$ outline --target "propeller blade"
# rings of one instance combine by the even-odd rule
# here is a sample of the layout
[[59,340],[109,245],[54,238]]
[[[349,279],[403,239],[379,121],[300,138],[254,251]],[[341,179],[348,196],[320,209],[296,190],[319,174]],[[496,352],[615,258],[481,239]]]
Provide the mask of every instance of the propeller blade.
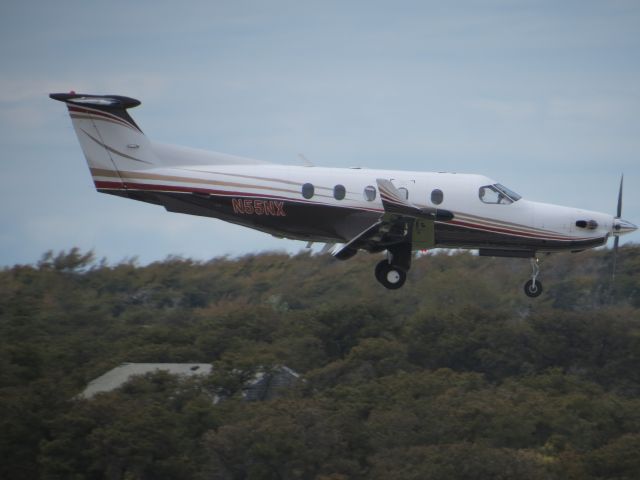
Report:
[[[622,206],[623,185],[624,176],[622,173],[620,184],[618,198],[617,209],[616,214],[616,218],[621,218]],[[617,239],[616,237],[616,241],[617,243]]]
[[619,244],[619,238],[617,235],[614,240],[613,254],[612,277],[612,281],[615,280],[616,269],[617,263],[617,256]]
[[[612,286],[615,279],[617,262],[617,257],[619,245],[619,237],[617,234],[614,239],[613,253],[612,272]],[[623,186],[624,174],[622,174],[621,177],[618,196],[616,215],[615,219],[621,219],[622,207]]]

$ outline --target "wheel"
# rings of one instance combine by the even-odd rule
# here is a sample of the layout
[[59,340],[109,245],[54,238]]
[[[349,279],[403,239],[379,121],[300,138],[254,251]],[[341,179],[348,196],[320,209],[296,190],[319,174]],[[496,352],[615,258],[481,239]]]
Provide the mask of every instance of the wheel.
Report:
[[406,272],[403,270],[390,264],[385,259],[377,264],[375,271],[376,278],[386,289],[398,289],[403,286],[406,280]]
[[533,280],[530,280],[525,283],[524,288],[525,294],[530,297],[534,298],[539,296],[543,292],[543,288],[541,283],[537,279],[534,284]]

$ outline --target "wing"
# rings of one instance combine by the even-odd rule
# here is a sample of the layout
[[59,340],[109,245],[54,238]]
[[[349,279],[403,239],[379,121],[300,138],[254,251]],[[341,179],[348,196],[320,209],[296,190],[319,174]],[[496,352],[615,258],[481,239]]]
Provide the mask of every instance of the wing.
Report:
[[388,179],[377,179],[377,183],[385,213],[373,224],[354,237],[348,243],[334,247],[332,256],[342,260],[347,259],[356,254],[360,248],[371,252],[383,251],[394,245],[405,243],[410,243],[413,250],[431,248],[435,245],[434,225],[436,221],[449,221],[454,217],[452,212],[446,210],[433,208],[421,208],[409,202]]
[[432,208],[422,208],[410,203],[392,183],[391,181],[384,179],[377,179],[378,187],[385,212],[386,213],[396,214],[413,218],[418,218],[431,221],[448,221],[453,219],[453,213],[447,210]]

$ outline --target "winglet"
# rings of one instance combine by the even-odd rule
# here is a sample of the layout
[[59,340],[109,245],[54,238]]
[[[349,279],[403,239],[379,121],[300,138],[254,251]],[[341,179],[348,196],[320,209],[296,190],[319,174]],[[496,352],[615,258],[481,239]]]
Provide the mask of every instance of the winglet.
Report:
[[378,178],[377,183],[385,210],[389,211],[398,208],[406,210],[409,209],[413,209],[418,210],[417,207],[414,207],[389,180]]
[[451,221],[454,217],[453,213],[447,210],[432,208],[421,208],[409,202],[395,186],[389,180],[378,178],[377,183],[378,187],[385,212],[430,220],[445,221]]

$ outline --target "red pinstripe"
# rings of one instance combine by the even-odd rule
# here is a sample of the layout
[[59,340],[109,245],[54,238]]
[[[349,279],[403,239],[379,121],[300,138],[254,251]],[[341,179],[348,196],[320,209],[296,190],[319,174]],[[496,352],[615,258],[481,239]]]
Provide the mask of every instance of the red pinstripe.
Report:
[[[241,197],[265,198],[314,205],[319,203],[300,199],[292,199],[288,197],[247,192],[209,189],[205,188],[174,186],[176,185],[159,185],[125,182],[123,187],[123,183],[117,182],[101,181],[95,180],[95,185],[97,189],[123,190],[121,191],[133,190],[186,193],[203,193],[213,195],[229,197],[232,196]],[[483,231],[508,235],[545,240],[568,241],[591,240],[591,237],[571,237],[536,233],[529,231],[520,230],[491,226],[461,220],[455,219],[448,222],[436,222],[451,224],[463,228],[470,228]],[[356,208],[360,210],[378,212],[382,213],[385,210],[370,208]],[[335,206],[330,204],[321,204],[327,206]]]

